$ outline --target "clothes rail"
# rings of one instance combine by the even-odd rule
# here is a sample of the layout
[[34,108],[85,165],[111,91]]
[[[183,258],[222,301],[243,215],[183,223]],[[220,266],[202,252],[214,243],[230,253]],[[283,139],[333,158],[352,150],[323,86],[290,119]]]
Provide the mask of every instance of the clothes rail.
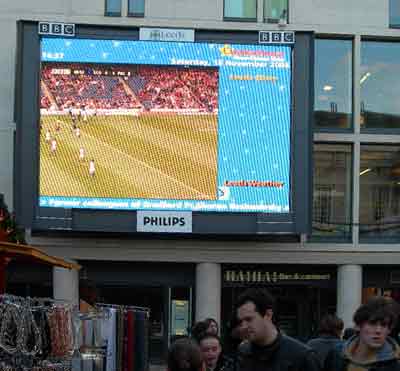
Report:
[[137,306],[127,305],[108,304],[106,303],[95,303],[96,306],[101,307],[107,307],[119,309],[130,309],[138,311],[145,312],[149,313],[151,310],[150,308]]
[[71,307],[72,306],[71,302],[65,300],[49,298],[27,297],[23,297],[17,296],[10,294],[1,294],[0,297],[0,303],[3,302],[32,306],[30,305],[59,305]]

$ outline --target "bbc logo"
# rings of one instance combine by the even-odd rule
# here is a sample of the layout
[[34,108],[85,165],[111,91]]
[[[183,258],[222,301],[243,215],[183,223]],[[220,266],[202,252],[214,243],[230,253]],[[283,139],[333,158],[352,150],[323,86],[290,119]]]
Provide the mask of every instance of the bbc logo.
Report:
[[295,41],[295,36],[293,31],[260,31],[259,34],[259,43],[262,44],[293,44]]
[[38,33],[41,35],[48,35],[63,36],[74,37],[75,35],[75,24],[70,24],[54,22],[39,22]]

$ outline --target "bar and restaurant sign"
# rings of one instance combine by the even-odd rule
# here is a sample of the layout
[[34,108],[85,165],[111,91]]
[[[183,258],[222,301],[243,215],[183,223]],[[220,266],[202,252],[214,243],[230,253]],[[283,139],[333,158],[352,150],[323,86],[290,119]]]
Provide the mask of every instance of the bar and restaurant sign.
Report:
[[321,270],[302,271],[298,266],[297,270],[271,269],[260,269],[232,268],[227,268],[223,269],[223,286],[238,286],[268,284],[295,284],[318,283],[323,283],[325,286],[328,282],[336,280],[336,276],[333,272]]

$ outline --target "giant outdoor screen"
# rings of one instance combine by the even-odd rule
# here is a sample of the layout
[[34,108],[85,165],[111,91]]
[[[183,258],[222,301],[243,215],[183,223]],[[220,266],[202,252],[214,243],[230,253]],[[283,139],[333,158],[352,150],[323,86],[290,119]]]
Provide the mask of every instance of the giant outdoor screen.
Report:
[[286,46],[203,43],[183,43],[82,39],[41,38],[40,107],[40,162],[39,203],[41,207],[131,210],[173,210],[241,212],[286,213],[291,211],[290,157],[291,153],[291,46]]

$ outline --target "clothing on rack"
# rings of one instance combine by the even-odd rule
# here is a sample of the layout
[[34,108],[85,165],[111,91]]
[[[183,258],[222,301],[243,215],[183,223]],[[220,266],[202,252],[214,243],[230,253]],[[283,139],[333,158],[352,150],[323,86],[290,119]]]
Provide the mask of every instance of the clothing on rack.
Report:
[[106,367],[106,371],[111,371],[116,370],[116,352],[117,330],[117,308],[108,308],[109,316],[108,320],[102,321],[102,328],[101,333],[102,331],[103,336],[106,340],[106,352],[107,356]]
[[102,330],[103,335],[106,339],[107,348],[107,362],[106,371],[147,371],[149,366],[149,321],[150,313],[149,309],[135,306],[123,306],[103,304],[96,304],[97,307],[109,312],[109,319],[103,323]]
[[16,370],[20,371],[40,369],[45,371],[50,370],[71,370],[69,359],[72,349],[73,336],[71,322],[72,314],[72,307],[68,302],[55,301],[50,299],[26,298],[5,294],[0,296],[0,370]]

